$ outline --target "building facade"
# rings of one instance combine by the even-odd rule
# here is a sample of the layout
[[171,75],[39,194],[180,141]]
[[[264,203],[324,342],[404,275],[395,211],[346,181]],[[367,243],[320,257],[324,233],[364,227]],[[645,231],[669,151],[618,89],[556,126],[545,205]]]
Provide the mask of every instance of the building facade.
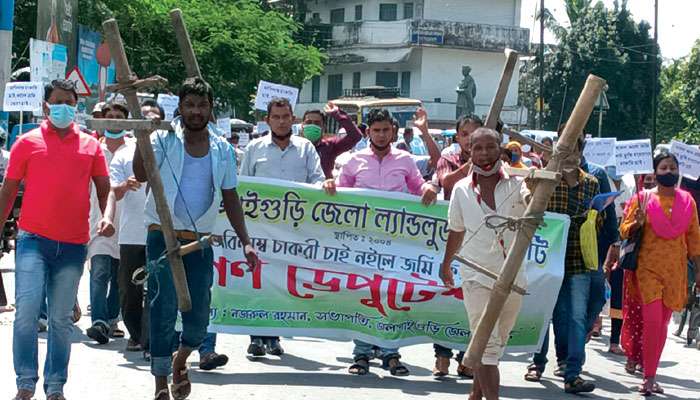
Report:
[[[456,90],[462,80],[462,66],[471,66],[471,75],[476,82],[475,113],[479,115],[486,114],[496,90],[505,59],[503,54],[504,48],[512,48],[524,55],[529,52],[529,30],[519,27],[521,0],[307,0],[306,30],[324,26],[328,34],[325,39],[329,61],[323,74],[305,83],[300,93],[297,115],[310,108],[318,108],[327,101],[340,97],[349,89],[378,86],[399,88],[402,96],[422,100],[432,120],[448,125],[455,121],[457,94]],[[506,100],[502,117],[508,124],[515,124],[524,118],[518,107],[518,68],[516,68]]]

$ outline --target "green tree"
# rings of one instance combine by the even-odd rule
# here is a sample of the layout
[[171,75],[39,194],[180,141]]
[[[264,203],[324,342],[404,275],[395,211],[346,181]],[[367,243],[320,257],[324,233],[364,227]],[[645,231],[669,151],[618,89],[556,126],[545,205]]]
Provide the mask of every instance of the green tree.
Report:
[[15,11],[13,37],[13,56],[12,65],[13,69],[21,68],[29,66],[29,39],[34,37],[36,32],[37,6],[37,0],[15,0]]
[[133,70],[140,76],[158,74],[168,79],[173,91],[184,78],[185,72],[168,15],[168,11],[176,7],[182,9],[203,76],[211,83],[222,108],[234,107],[238,115],[245,115],[249,109],[249,95],[253,93],[259,80],[267,80],[298,87],[313,76],[322,72],[324,56],[317,48],[297,43],[293,36],[301,26],[286,14],[273,10],[263,10],[258,1],[250,0],[101,0],[104,12],[93,6],[96,15],[81,14],[81,22],[98,29],[101,22],[109,16],[118,20],[128,56]]
[[667,142],[674,138],[689,143],[700,143],[700,40],[698,40],[692,49],[690,55],[680,60],[676,60],[663,68],[660,81],[661,85],[658,126],[660,139]]
[[[521,96],[523,104],[529,108],[530,125],[534,125],[537,114],[535,106],[539,91],[538,77],[540,68],[544,68],[544,129],[556,130],[560,123],[566,121],[589,74],[595,74],[607,80],[608,86],[607,95],[611,109],[604,114],[603,135],[630,138],[644,136],[650,131],[651,103],[653,87],[654,45],[649,33],[650,27],[646,22],[636,23],[632,18],[625,1],[608,10],[601,2],[594,3],[589,0],[567,0],[565,4],[570,26],[563,26],[545,10],[544,16],[547,26],[555,35],[558,43],[547,49],[543,66],[537,59],[526,67],[521,85]],[[587,133],[597,133],[597,118],[591,118],[586,129]]]

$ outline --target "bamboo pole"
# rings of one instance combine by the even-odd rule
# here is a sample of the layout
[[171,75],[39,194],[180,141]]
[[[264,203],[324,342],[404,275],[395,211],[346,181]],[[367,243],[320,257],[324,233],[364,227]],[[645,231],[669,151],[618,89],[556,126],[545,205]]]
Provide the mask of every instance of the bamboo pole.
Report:
[[[500,275],[493,288],[486,308],[476,328],[468,349],[465,364],[471,366],[479,365],[490,336],[501,313],[526,254],[537,227],[535,224],[524,224],[518,233],[514,242],[509,251]],[[577,139],[581,135],[593,109],[596,101],[605,84],[605,80],[590,74],[568,122],[556,146],[552,159],[547,166],[546,170],[559,173],[561,169],[560,163],[567,156],[574,152]],[[534,218],[540,216],[544,212],[557,184],[556,181],[545,180],[539,182],[533,193],[533,197],[524,214],[523,218]]]
[[180,51],[182,56],[186,71],[188,77],[202,77],[201,71],[195,54],[192,45],[189,34],[180,9],[174,9],[170,11],[170,16]]
[[496,129],[497,125],[505,100],[518,58],[518,53],[514,50],[506,48],[505,53],[506,60],[499,84],[488,113],[485,123],[486,128]]

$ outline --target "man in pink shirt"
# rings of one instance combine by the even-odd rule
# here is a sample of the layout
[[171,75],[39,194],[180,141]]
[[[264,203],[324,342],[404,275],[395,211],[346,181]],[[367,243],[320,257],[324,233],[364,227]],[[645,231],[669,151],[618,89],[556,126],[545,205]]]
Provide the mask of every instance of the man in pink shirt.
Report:
[[[394,130],[392,123],[392,117],[389,111],[384,109],[371,109],[367,118],[370,146],[356,153],[343,168],[338,179],[337,187],[352,187],[397,192],[405,192],[421,196],[424,204],[428,205],[436,202],[437,190],[435,186],[425,181],[409,153],[391,146]],[[409,374],[408,369],[400,363],[399,348],[385,348],[379,347],[376,352],[371,344],[358,340],[354,340],[355,348],[353,352],[354,362],[349,369],[349,374],[362,375],[368,373],[370,360],[376,354],[382,361],[383,367],[390,370],[392,375],[405,376]],[[418,129],[427,128],[427,115],[423,112],[419,112],[414,124]],[[336,183],[330,178],[324,182],[324,189],[330,194],[335,194]]]
[[[45,287],[49,306],[48,313],[49,318],[48,345],[44,375],[44,389],[48,400],[64,400],[63,389],[67,376],[71,344],[70,337],[72,326],[71,316],[86,255],[86,244],[89,240],[90,180],[95,184],[100,210],[104,213],[109,187],[107,164],[98,140],[81,132],[74,121],[77,99],[74,83],[64,80],[57,80],[46,86],[43,108],[47,120],[38,128],[19,137],[12,148],[10,161],[0,193],[0,227],[4,225],[21,182],[25,185],[17,238],[15,295],[16,309],[13,338],[13,354],[18,390],[15,400],[28,400],[33,397],[38,379],[38,346],[37,325]],[[103,219],[98,232],[106,237],[115,233],[112,224]]]

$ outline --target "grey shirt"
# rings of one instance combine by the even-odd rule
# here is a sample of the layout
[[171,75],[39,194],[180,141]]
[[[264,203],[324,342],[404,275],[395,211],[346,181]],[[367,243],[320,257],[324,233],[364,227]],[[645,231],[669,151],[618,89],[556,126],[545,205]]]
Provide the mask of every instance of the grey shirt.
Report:
[[240,175],[280,179],[304,183],[315,184],[323,182],[325,176],[321,168],[320,159],[313,145],[309,140],[295,135],[291,136],[289,145],[283,151],[271,138],[272,132],[252,141],[246,146],[242,164],[240,170]]

